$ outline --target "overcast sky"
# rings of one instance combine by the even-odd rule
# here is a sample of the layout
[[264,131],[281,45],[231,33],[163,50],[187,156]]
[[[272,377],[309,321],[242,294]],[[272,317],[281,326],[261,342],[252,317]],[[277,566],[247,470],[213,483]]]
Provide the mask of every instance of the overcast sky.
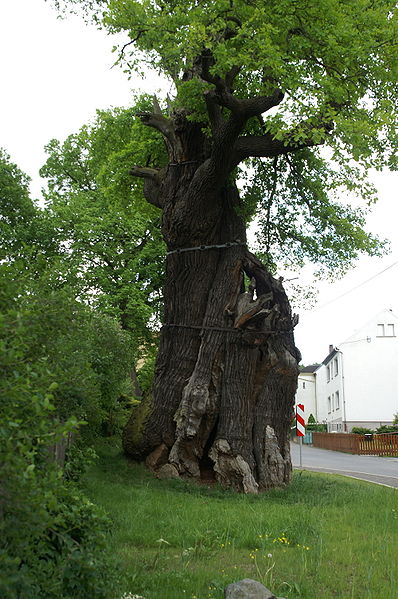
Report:
[[[111,50],[116,41],[104,33],[86,25],[75,16],[61,21],[45,0],[3,0],[0,4],[0,86],[0,146],[7,150],[14,162],[32,178],[32,196],[38,198],[43,184],[38,175],[38,171],[45,161],[44,145],[52,138],[63,139],[94,117],[96,108],[104,109],[113,106],[129,106],[134,92],[143,91],[153,93],[163,85],[153,74],[143,81],[137,77],[131,80],[117,67],[111,69],[114,59]],[[390,308],[398,315],[398,206],[397,201],[398,173],[378,173],[374,179],[380,193],[380,201],[369,218],[369,230],[391,240],[391,253],[384,258],[362,259],[356,268],[341,280],[332,284],[320,283],[318,303],[313,310],[300,309],[300,322],[296,329],[296,342],[302,353],[304,364],[325,359],[329,344],[337,345],[383,308]]]

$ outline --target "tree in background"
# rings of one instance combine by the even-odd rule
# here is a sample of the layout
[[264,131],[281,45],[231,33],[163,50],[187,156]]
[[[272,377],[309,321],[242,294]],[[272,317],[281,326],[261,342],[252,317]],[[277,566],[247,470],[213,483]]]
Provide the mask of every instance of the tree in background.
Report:
[[54,228],[49,218],[44,212],[37,209],[29,194],[29,178],[11,161],[10,156],[0,147],[0,263],[3,268],[3,273],[7,271],[9,278],[18,280],[20,284],[25,278],[30,280],[37,279],[46,267],[49,257],[53,258],[57,251],[58,245]]
[[[126,32],[128,40],[120,52],[120,61],[129,70],[153,66],[175,83],[175,97],[166,111],[155,102],[152,111],[144,110],[138,115],[142,122],[164,138],[168,157],[155,165],[137,164],[130,173],[143,179],[146,201],[162,210],[162,234],[167,246],[164,318],[152,401],[143,406],[142,414],[126,432],[124,449],[137,458],[145,458],[154,469],[168,463],[168,469],[185,476],[199,477],[203,460],[209,458],[220,483],[249,493],[288,483],[291,473],[288,434],[297,380],[299,353],[294,344],[293,330],[298,318],[292,316],[281,281],[273,277],[268,267],[275,262],[275,251],[299,264],[308,259],[319,261],[328,272],[348,266],[362,251],[372,256],[381,250],[377,240],[363,231],[363,215],[339,200],[356,191],[369,204],[375,197],[365,178],[369,168],[396,167],[397,27],[396,3],[391,0],[349,2],[345,0],[281,0],[262,3],[251,0],[217,0],[209,2],[114,0],[67,0],[62,4],[83,9],[110,32]],[[246,247],[246,219],[259,209],[266,263],[262,264]],[[249,190],[242,193],[236,185],[246,181]]]
[[[134,364],[145,354],[148,363],[152,362],[157,346],[156,322],[160,319],[163,276],[164,247],[160,235],[160,210],[145,201],[138,179],[132,181],[129,171],[132,163],[137,161],[150,165],[165,160],[165,151],[161,141],[154,132],[148,136],[146,128],[134,118],[134,112],[149,108],[148,98],[141,97],[132,108],[98,111],[95,121],[69,137],[62,143],[53,139],[46,147],[48,158],[40,173],[48,180],[48,189],[45,194],[48,213],[52,219],[63,250],[63,256],[68,271],[67,278],[81,298],[99,313],[116,318],[124,331],[129,333],[134,353],[131,363],[131,375],[136,394],[140,395]],[[147,384],[141,375],[140,386],[145,388]]]
[[78,269],[74,265],[64,247],[65,240],[60,223],[49,211],[40,210],[30,198],[28,188],[29,179],[10,161],[9,155],[2,151],[0,155],[0,223],[1,229],[0,254],[1,258],[0,271],[1,287],[7,291],[7,301],[2,302],[4,310],[13,309],[20,313],[26,335],[25,358],[32,364],[45,362],[49,372],[57,380],[56,403],[58,416],[65,422],[72,415],[88,424],[84,429],[91,438],[100,431],[101,427],[114,432],[120,429],[127,406],[131,406],[133,391],[130,375],[136,351],[132,338],[128,331],[123,331],[111,315],[102,314],[85,304]]
[[142,98],[133,108],[98,111],[95,121],[69,137],[62,143],[53,139],[46,147],[48,158],[40,173],[48,182],[48,189],[45,193],[48,213],[52,216],[64,249],[69,271],[74,273],[74,284],[87,301],[102,312],[116,317],[124,329],[135,333],[138,345],[150,337],[148,321],[159,317],[163,269],[162,262],[164,252],[160,237],[160,211],[146,202],[142,196],[140,185],[130,179],[129,170],[132,161],[159,162],[164,158],[164,147],[154,133],[148,137],[142,124],[134,120],[134,112],[148,108],[148,99]]

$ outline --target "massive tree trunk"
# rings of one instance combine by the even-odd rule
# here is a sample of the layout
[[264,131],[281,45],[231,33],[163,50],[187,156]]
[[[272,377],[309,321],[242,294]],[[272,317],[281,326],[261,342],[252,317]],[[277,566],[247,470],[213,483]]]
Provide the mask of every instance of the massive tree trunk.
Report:
[[189,122],[181,111],[168,120],[158,114],[140,115],[145,123],[160,130],[166,139],[171,161],[166,169],[133,168],[132,174],[145,178],[146,198],[163,209],[162,232],[168,248],[164,295],[165,309],[152,396],[143,401],[141,408],[133,413],[123,435],[124,450],[136,459],[145,459],[150,468],[172,474],[199,479],[202,471],[210,469],[224,486],[251,493],[288,483],[291,475],[289,434],[297,382],[299,354],[294,344],[293,331],[295,323],[281,281],[274,279],[248,249],[238,190],[230,174],[238,159],[230,149],[206,138],[197,124]]

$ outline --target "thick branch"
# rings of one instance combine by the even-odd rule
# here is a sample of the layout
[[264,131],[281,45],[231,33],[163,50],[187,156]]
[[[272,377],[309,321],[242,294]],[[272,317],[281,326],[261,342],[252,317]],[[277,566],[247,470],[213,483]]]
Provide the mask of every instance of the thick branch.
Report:
[[236,166],[238,164],[243,160],[250,157],[260,157],[271,158],[297,150],[300,146],[293,146],[285,145],[282,141],[274,139],[270,133],[259,136],[251,135],[238,137],[234,147],[234,153],[235,155],[233,161]]
[[149,179],[159,184],[161,179],[159,170],[154,168],[146,167],[135,166],[130,170],[130,174],[133,176],[146,179]]
[[243,160],[250,157],[259,157],[272,158],[281,155],[297,151],[304,148],[311,147],[325,143],[328,134],[333,130],[333,123],[323,123],[324,137],[319,141],[315,142],[312,137],[310,132],[317,127],[309,127],[308,134],[308,138],[296,143],[287,143],[281,140],[275,139],[269,132],[261,136],[250,135],[246,136],[242,136],[237,139],[234,146],[234,154],[233,161],[234,167]]
[[173,121],[165,117],[161,113],[160,115],[155,104],[155,113],[137,113],[137,115],[143,123],[147,126],[154,128],[162,133],[165,141],[169,156],[171,161],[177,161],[180,159],[177,157],[183,154],[180,141],[176,133],[175,125]]
[[216,97],[220,105],[227,108],[236,115],[246,120],[252,117],[260,115],[265,112],[278,105],[283,99],[284,95],[280,89],[275,89],[271,95],[267,96],[260,96],[250,99],[238,99],[226,89],[221,90],[217,90]]
[[218,130],[222,125],[225,121],[222,115],[221,110],[219,103],[215,100],[215,94],[213,90],[207,91],[204,95],[208,114],[211,127],[213,135],[216,135]]
[[218,75],[213,75],[210,71],[211,67],[215,64],[214,58],[210,52],[201,54],[201,78],[215,86],[215,92],[214,97],[220,105],[228,109],[239,118],[246,119],[259,115],[278,105],[283,99],[284,95],[280,89],[276,88],[272,94],[268,96],[261,96],[250,99],[240,99],[235,97],[232,92],[232,86],[235,78],[238,74],[240,70],[239,66],[233,66],[224,79]]
[[166,137],[171,141],[174,136],[174,128],[171,120],[165,117],[157,112],[153,113],[142,112],[136,114],[145,125],[156,129],[162,133]]
[[162,179],[163,179],[162,172],[154,168],[134,166],[130,171],[130,175],[144,179],[144,196],[148,202],[160,208],[163,208],[163,200],[160,192]]
[[162,112],[156,95],[153,95],[153,108],[154,114],[158,115],[162,115]]
[[225,75],[225,82],[228,89],[232,90],[233,84],[236,77],[239,73],[241,69],[241,67],[237,65],[231,68],[229,72]]
[[[211,171],[220,181],[228,174],[234,166],[240,162],[240,154],[237,161],[231,161],[231,148],[233,148],[245,126],[247,120],[252,117],[259,116],[281,102],[284,94],[277,88],[270,96],[263,96],[247,99],[240,99],[235,97],[232,91],[233,82],[240,70],[239,66],[233,66],[224,79],[211,73],[211,68],[216,62],[211,52],[203,52],[199,59],[201,67],[200,76],[206,81],[214,85],[215,89],[208,91],[205,95],[206,104],[213,135],[213,150],[209,165]],[[228,120],[223,119],[221,107],[227,108],[231,112]]]

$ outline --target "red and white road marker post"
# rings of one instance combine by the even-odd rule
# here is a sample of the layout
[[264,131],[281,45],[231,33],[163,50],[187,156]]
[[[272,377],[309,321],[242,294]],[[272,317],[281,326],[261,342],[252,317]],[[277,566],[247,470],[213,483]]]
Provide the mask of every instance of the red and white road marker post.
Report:
[[304,408],[304,404],[297,404],[296,409],[296,434],[299,438],[300,454],[300,469],[302,466],[302,440],[305,434],[305,429]]

